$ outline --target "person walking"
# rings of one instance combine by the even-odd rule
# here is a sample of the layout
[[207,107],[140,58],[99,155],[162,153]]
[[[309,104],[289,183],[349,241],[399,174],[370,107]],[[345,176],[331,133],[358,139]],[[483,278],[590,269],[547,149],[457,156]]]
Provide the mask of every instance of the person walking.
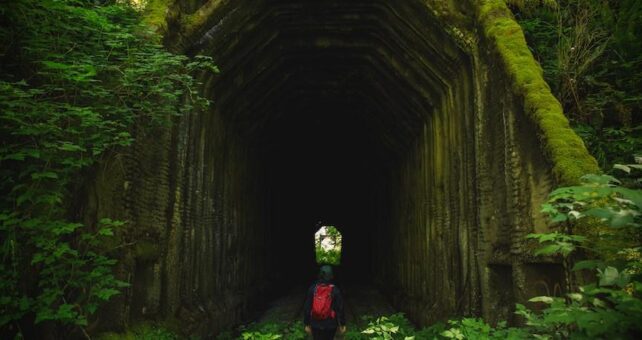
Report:
[[324,265],[320,268],[318,280],[308,289],[306,300],[304,306],[304,323],[306,333],[311,334],[314,340],[333,340],[338,328],[341,335],[346,332],[344,307],[342,294],[338,288],[332,283],[333,277],[333,271],[331,265]]

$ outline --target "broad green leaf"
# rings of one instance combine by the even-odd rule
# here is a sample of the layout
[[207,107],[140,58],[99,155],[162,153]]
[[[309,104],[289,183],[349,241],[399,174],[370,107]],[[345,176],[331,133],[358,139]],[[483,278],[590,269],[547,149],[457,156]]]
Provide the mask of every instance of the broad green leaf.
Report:
[[110,299],[111,297],[120,293],[120,291],[115,289],[108,288],[106,289],[102,289],[97,292],[96,293],[95,295],[99,298],[106,301]]
[[591,174],[581,177],[581,178],[585,183],[589,183],[605,185],[612,184],[621,184],[621,182],[617,179],[611,176],[607,175],[598,175]]
[[619,272],[616,268],[609,266],[604,269],[605,270],[598,269],[599,274],[600,278],[599,283],[600,286],[610,286],[614,285],[617,281],[619,277]]
[[561,249],[560,245],[558,244],[549,244],[536,250],[535,255],[551,255],[560,253]]
[[621,170],[627,173],[629,173],[631,172],[631,168],[629,166],[621,164],[616,164],[612,167],[615,169]]
[[618,212],[617,212],[610,221],[609,225],[614,228],[621,228],[629,225],[633,223],[635,215],[635,212],[630,210],[622,210]]
[[551,217],[551,222],[554,223],[558,223],[563,222],[568,220],[568,216],[565,214],[558,214]]
[[533,302],[542,302],[548,304],[550,304],[554,302],[554,300],[552,297],[546,296],[538,296],[540,297],[535,297],[528,300],[528,301]]
[[607,220],[608,220],[615,214],[612,210],[604,208],[593,208],[584,212],[583,214],[587,216],[591,216],[602,219]]
[[66,142],[63,142],[58,148],[59,150],[66,151],[74,152],[81,151],[86,151],[84,148],[78,145]]
[[566,295],[572,300],[577,301],[582,301],[583,297],[583,295],[578,293],[570,293]]
[[56,235],[63,235],[70,234],[77,230],[79,228],[83,227],[83,225],[79,223],[63,223],[59,225],[53,230]]
[[579,261],[575,263],[572,269],[574,271],[588,269],[595,269],[603,265],[603,262],[599,260],[582,260],[584,261]]
[[54,172],[49,171],[47,172],[34,173],[30,176],[35,180],[39,180],[44,178],[47,179],[56,179],[60,178],[57,176],[59,175]]

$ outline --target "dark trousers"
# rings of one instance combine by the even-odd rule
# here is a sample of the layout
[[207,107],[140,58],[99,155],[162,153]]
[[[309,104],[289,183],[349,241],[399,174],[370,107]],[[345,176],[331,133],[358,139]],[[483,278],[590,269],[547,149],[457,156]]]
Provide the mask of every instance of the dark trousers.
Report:
[[333,340],[336,332],[337,328],[325,329],[320,329],[312,328],[312,332],[313,338],[315,340]]

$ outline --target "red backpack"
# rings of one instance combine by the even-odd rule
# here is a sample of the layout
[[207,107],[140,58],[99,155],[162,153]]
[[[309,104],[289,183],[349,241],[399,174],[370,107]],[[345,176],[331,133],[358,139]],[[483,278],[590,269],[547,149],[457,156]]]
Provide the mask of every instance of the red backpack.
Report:
[[311,313],[311,317],[316,320],[324,320],[330,318],[335,318],[335,312],[332,308],[332,292],[334,285],[330,284],[318,284],[315,289],[312,306]]

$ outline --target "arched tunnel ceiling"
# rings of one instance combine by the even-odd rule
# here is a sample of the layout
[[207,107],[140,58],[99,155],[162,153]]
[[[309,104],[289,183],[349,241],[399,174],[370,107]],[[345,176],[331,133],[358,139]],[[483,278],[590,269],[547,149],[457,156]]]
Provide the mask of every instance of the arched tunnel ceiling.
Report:
[[[420,1],[404,3],[381,1],[361,1],[348,3],[341,1],[302,2],[298,1],[250,1],[240,3],[225,14],[218,14],[223,18],[203,27],[201,36],[190,52],[197,54],[212,55],[222,71],[220,75],[206,80],[205,93],[216,102],[216,107],[242,138],[256,145],[268,146],[278,144],[279,136],[286,138],[298,128],[315,121],[320,128],[348,123],[356,127],[370,131],[368,140],[380,146],[386,158],[403,153],[419,134],[427,115],[442,105],[462,68],[470,67],[468,58],[435,22]],[[306,107],[305,103],[315,103],[315,107]],[[326,108],[323,113],[318,107]]]

